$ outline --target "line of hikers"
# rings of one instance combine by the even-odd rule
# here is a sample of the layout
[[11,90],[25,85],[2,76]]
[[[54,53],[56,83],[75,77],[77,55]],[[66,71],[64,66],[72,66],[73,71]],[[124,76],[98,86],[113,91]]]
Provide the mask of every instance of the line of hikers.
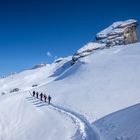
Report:
[[49,103],[50,105],[51,97],[49,94],[47,98],[47,95],[46,94],[40,93],[40,94],[37,92],[33,91],[32,93],[33,97],[39,98],[40,95],[40,99],[42,102],[44,97],[44,100],[46,103],[48,98],[48,105]]

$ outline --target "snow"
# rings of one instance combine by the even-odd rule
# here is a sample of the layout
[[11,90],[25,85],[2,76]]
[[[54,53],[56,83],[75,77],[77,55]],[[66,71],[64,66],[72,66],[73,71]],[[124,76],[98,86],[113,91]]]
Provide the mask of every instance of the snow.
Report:
[[105,139],[108,140],[139,140],[140,138],[140,125],[139,121],[140,115],[140,104],[139,104],[132,106],[114,113],[111,114],[95,122],[94,125],[96,125],[98,127],[103,138],[103,140]]
[[[91,55],[81,59],[81,61],[78,61],[77,64],[72,67],[67,71],[66,71],[60,76],[58,80],[41,87],[37,90],[41,91],[45,90],[54,97],[53,101],[57,104],[70,108],[75,111],[85,115],[90,122],[91,122],[113,112],[118,110],[129,106],[139,102],[140,95],[139,93],[140,73],[139,75],[140,68],[139,63],[140,57],[140,53],[139,42],[138,44],[125,46],[117,46],[111,49],[101,50]],[[115,105],[114,103],[115,100]]]
[[[135,44],[120,46],[116,46],[112,48],[99,50],[94,53],[80,59],[73,65],[71,65],[71,61],[72,57],[63,58],[59,63],[54,63],[37,69],[27,70],[17,74],[4,78],[0,78],[0,93],[5,92],[5,95],[0,95],[0,140],[39,140],[37,139],[46,140],[44,139],[51,140],[93,140],[93,138],[96,140],[127,140],[132,138],[132,140],[140,140],[139,129],[139,105],[132,107],[131,106],[139,103],[140,95],[139,93],[140,89],[139,85],[140,81],[140,67],[139,63],[140,57],[140,43]],[[52,95],[52,105],[42,102],[38,99],[31,97],[29,90],[32,92],[33,90]],[[19,88],[19,92],[8,93],[15,88]],[[92,48],[92,44],[89,44],[86,49]],[[131,136],[129,135],[132,130],[134,130]],[[33,84],[38,86],[32,87]],[[130,108],[124,109],[129,106]],[[80,50],[84,52],[84,49]]]
[[[50,109],[45,105],[39,101],[35,99],[30,98],[28,94],[19,94],[14,96],[14,95],[5,99],[6,100],[1,100],[0,113],[1,111],[0,118],[0,139],[3,140],[28,140],[26,139],[35,140],[40,140],[38,139],[45,140],[56,140],[61,139],[66,140],[71,138],[76,130],[75,131],[75,126],[72,122],[70,118],[64,116]],[[70,129],[72,131],[66,131]]]
[[92,139],[98,140],[100,139],[98,135],[98,133],[96,129],[94,127],[92,128],[86,119],[82,116],[74,112],[67,109],[65,109],[61,107],[53,105],[52,106],[53,108],[58,111],[62,113],[67,115],[67,116],[71,117],[71,118],[79,128],[79,133],[81,134],[78,134],[78,136],[81,136],[79,137],[78,138],[76,133],[76,137],[75,138],[80,140],[83,139],[94,140]]
[[56,77],[51,76],[58,71],[59,67],[61,68],[61,72],[63,72],[67,67],[66,68],[62,66],[66,63],[66,62],[71,61],[71,55],[70,57],[64,58],[63,59],[59,64],[55,63],[50,64],[52,65],[47,65],[43,67],[36,69],[27,70],[20,73],[13,75],[8,76],[10,77],[2,78],[0,80],[0,85],[2,85],[0,89],[0,92],[3,92],[8,93],[15,88],[19,88],[21,92],[22,91],[28,90],[34,88],[31,86],[35,85],[40,86],[49,82],[53,81]]

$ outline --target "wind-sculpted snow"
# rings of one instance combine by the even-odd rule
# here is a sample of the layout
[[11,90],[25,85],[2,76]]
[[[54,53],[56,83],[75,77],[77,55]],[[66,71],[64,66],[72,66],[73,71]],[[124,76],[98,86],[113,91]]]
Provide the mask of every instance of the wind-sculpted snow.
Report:
[[93,126],[96,125],[100,131],[100,133],[104,139],[109,140],[140,140],[140,122],[139,124],[140,116],[140,104],[137,104],[135,105],[122,110],[115,112],[104,117],[99,120],[97,120],[94,124],[93,122]]

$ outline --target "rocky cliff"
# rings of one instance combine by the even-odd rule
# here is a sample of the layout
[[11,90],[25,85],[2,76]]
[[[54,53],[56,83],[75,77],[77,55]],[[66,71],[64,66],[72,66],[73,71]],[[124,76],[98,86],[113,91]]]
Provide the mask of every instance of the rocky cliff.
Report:
[[125,21],[121,21],[113,23],[112,25],[100,32],[96,35],[96,41],[102,43],[106,43],[108,47],[114,46],[117,45],[124,45],[128,44],[135,43],[138,41],[137,34],[137,26],[138,24],[136,20],[129,20]]
[[92,52],[96,50],[101,49],[118,45],[124,45],[128,44],[135,43],[138,41],[137,33],[137,29],[138,23],[136,20],[132,20],[131,18],[131,20],[115,22],[110,26],[105,29],[97,34],[94,42],[91,42],[81,48],[74,54],[72,58],[73,62],[77,61],[79,59],[77,58],[83,57],[88,55]]

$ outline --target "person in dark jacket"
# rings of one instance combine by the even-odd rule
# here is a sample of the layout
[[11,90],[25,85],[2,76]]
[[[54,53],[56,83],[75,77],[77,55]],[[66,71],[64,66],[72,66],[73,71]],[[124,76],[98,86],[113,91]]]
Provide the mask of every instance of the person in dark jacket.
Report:
[[33,91],[33,98],[35,95],[35,91]]
[[40,95],[40,99],[42,102],[43,94],[44,93],[41,93]]
[[38,99],[38,94],[40,93],[36,92],[36,96]]
[[45,94],[44,94],[44,99],[45,103],[47,99],[47,95]]
[[48,97],[48,104],[50,104],[51,98],[50,94]]

